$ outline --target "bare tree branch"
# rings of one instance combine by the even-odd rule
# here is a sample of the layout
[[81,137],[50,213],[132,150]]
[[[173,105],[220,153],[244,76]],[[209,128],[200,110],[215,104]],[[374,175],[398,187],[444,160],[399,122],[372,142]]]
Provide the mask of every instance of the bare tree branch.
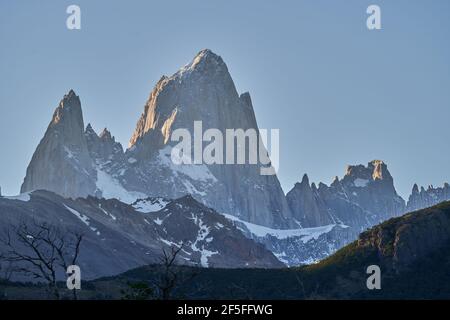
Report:
[[[5,252],[0,255],[0,262],[9,264],[11,268],[12,272],[19,273],[46,282],[51,293],[56,299],[60,298],[59,288],[57,284],[58,276],[58,271],[65,274],[69,265],[75,265],[79,256],[83,235],[76,233],[64,233],[56,227],[45,223],[38,223],[34,220],[30,223],[23,222],[17,227],[5,230],[0,238],[0,243],[6,248]],[[73,290],[73,298],[77,298],[75,290]]]
[[162,249],[162,255],[160,259],[160,265],[162,268],[161,272],[157,278],[153,282],[153,284],[156,289],[157,296],[159,299],[166,300],[173,298],[174,291],[184,283],[197,275],[194,272],[190,273],[180,267],[180,265],[177,265],[177,260],[181,251],[182,251],[184,247],[184,242],[180,246],[173,246],[168,250]]

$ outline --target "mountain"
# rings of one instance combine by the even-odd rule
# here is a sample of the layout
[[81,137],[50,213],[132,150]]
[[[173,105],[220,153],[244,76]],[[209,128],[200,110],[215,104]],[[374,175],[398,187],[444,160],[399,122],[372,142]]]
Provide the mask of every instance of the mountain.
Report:
[[[73,199],[67,199],[48,191],[35,191],[16,197],[0,197],[0,224],[10,232],[13,245],[26,253],[26,248],[22,248],[14,232],[15,228],[25,223],[30,230],[43,223],[53,227],[61,233],[77,232],[84,235],[80,252],[79,264],[83,272],[83,278],[88,279],[112,275],[140,266],[158,262],[162,255],[163,249],[168,250],[172,247],[182,247],[177,264],[206,267],[237,268],[255,267],[274,268],[283,266],[270,251],[244,236],[228,219],[188,196],[172,200],[161,198],[151,198],[141,199],[130,205],[114,199],[109,200],[92,197]],[[0,240],[0,252],[5,253],[10,249]]]
[[[238,94],[227,67],[221,57],[208,50],[202,50],[191,62],[170,77],[163,76],[152,91],[130,141],[129,148],[124,152],[121,145],[115,141],[110,132],[106,130],[98,136],[89,124],[84,130],[80,100],[72,90],[61,101],[43,139],[37,148],[30,163],[21,189],[22,193],[40,189],[50,190],[66,197],[84,197],[88,195],[116,198],[126,202],[148,196],[158,196],[176,198],[189,194],[206,205],[253,223],[279,228],[297,226],[291,218],[291,213],[276,175],[261,175],[261,169],[268,166],[258,160],[255,164],[229,164],[223,165],[211,163],[175,164],[171,158],[172,150],[179,143],[171,140],[171,133],[177,129],[186,129],[192,137],[204,134],[194,131],[194,123],[201,121],[202,131],[217,129],[226,137],[226,129],[256,130],[259,139],[259,131],[249,93]],[[257,152],[268,153],[263,144],[259,145]],[[206,147],[209,143],[200,141],[200,147]]]
[[22,193],[38,189],[43,189],[57,192],[63,196],[68,197],[83,197],[91,194],[95,194],[96,188],[94,179],[95,171],[84,134],[84,126],[83,117],[80,100],[72,89],[63,98],[60,102],[54,113],[51,121],[43,138],[40,142],[27,169],[27,173],[21,188]]
[[445,183],[443,187],[434,187],[430,185],[427,189],[421,187],[419,192],[419,188],[416,183],[413,187],[411,195],[409,197],[407,205],[407,211],[413,211],[429,207],[437,204],[442,202],[450,200],[450,187],[448,183]]
[[[190,63],[170,77],[163,77],[152,91],[129,145],[130,154],[136,161],[135,165],[125,172],[123,180],[126,188],[152,195],[156,194],[168,197],[176,197],[187,193],[191,194],[197,199],[221,212],[229,213],[248,221],[271,227],[283,227],[289,224],[290,213],[279,182],[276,176],[265,176],[260,174],[261,163],[250,165],[230,164],[225,165],[215,164],[203,164],[174,166],[168,157],[177,143],[170,140],[171,133],[177,129],[187,129],[192,137],[197,134],[194,129],[194,121],[202,121],[202,130],[217,129],[225,136],[226,129],[258,129],[251,99],[248,93],[238,94],[227,67],[222,58],[208,50],[203,50]],[[153,172],[143,176],[140,172]],[[201,145],[206,148],[207,143]]]
[[341,224],[351,227],[356,237],[359,233],[367,228],[392,217],[397,216],[405,212],[405,202],[397,193],[395,189],[393,179],[385,163],[379,160],[370,161],[367,166],[360,165],[348,166],[344,176],[340,181],[337,176],[329,187],[321,182],[318,187],[309,183],[308,176],[304,176],[301,183],[297,183],[292,190],[287,193],[286,197],[294,218],[304,227],[316,227],[328,224]]

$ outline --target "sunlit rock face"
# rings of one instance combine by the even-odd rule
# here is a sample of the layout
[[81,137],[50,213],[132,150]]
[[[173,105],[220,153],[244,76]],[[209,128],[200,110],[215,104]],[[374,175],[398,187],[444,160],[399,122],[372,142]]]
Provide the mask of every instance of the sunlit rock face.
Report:
[[[290,212],[278,180],[276,176],[264,176],[260,174],[261,164],[232,165],[209,165],[181,166],[177,168],[170,163],[170,151],[178,142],[170,141],[170,133],[177,129],[187,129],[194,138],[194,121],[201,121],[203,132],[211,128],[218,129],[225,136],[226,129],[258,129],[250,96],[247,92],[239,96],[227,67],[221,57],[208,50],[203,50],[187,65],[170,77],[163,77],[155,87],[151,94],[131,139],[128,154],[137,160],[137,164],[125,173],[124,183],[128,188],[150,194],[159,194],[169,197],[174,197],[189,193],[199,200],[223,212],[234,214],[244,220],[268,226],[287,227],[290,223]],[[208,142],[201,145],[206,148]],[[146,172],[154,173],[147,176]]]
[[347,173],[340,182],[341,188],[345,193],[350,202],[356,203],[365,211],[369,224],[375,224],[392,217],[403,214],[405,210],[405,201],[398,195],[394,186],[394,180],[388,169],[386,164],[380,160],[375,160],[368,163],[367,167],[361,166],[349,166]]
[[[178,165],[173,163],[171,156],[172,148],[179,142],[171,141],[171,134],[177,129],[187,129],[194,140],[194,122],[202,121],[202,135],[207,129],[216,128],[225,136],[226,129],[258,129],[251,99],[248,93],[238,94],[227,67],[221,57],[208,50],[202,50],[191,62],[170,77],[163,76],[151,93],[131,138],[129,148],[124,152],[121,145],[114,140],[110,132],[106,130],[99,135],[89,125],[84,129],[80,101],[73,91],[66,95],[57,109],[53,120],[32,159],[22,188],[23,192],[38,189],[50,190],[69,197],[92,195],[115,198],[127,202],[142,196],[157,196],[176,198],[190,193],[195,199],[221,212],[229,213],[247,221],[271,227],[289,227],[298,225],[291,218],[291,213],[276,175],[262,175],[260,170],[264,165],[259,162],[255,164],[212,164]],[[204,149],[210,142],[203,142],[200,146]]]

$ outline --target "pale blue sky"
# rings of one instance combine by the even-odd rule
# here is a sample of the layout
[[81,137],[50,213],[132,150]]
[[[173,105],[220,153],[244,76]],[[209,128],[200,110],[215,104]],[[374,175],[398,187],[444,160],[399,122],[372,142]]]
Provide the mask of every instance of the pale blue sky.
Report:
[[[279,128],[281,139],[280,179],[286,193],[306,171],[312,181],[329,183],[334,175],[342,176],[347,164],[365,163],[376,158],[385,160],[394,177],[397,189],[404,197],[408,195],[413,183],[441,185],[450,179],[450,43],[450,0],[385,1],[379,0],[237,1],[233,0],[127,1],[76,0],[66,1],[16,1],[0,0],[0,185],[6,194],[18,193],[28,163],[49,122],[54,109],[63,95],[72,88],[80,95],[86,123],[91,122],[97,131],[106,126],[126,146],[151,89],[162,74],[171,74],[188,62],[200,49],[209,48],[223,57],[229,68],[239,92],[250,91],[260,128]],[[65,28],[66,6],[77,3],[82,9],[82,31],[70,31]],[[378,4],[382,11],[382,31],[370,31],[365,27],[366,9],[369,4]]]

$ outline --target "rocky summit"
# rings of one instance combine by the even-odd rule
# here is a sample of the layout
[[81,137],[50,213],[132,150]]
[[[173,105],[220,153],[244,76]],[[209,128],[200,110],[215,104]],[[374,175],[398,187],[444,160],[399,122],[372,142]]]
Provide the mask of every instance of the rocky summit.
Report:
[[63,97],[53,115],[52,119],[44,136],[37,148],[27,169],[27,173],[21,188],[22,193],[32,190],[41,189],[55,191],[66,197],[86,196],[91,194],[95,194],[96,190],[95,182],[92,178],[96,174],[92,159],[90,156],[86,139],[84,133],[84,123],[80,100],[73,90],[69,90],[71,91]]
[[286,196],[294,217],[305,227],[315,227],[327,224],[341,224],[351,227],[355,236],[367,228],[392,217],[402,215],[405,211],[405,202],[397,193],[395,189],[393,179],[384,162],[379,160],[370,161],[367,166],[360,165],[348,166],[344,176],[340,181],[337,176],[329,187],[321,182],[317,188],[315,184],[309,184],[308,176],[304,176],[301,183],[297,183],[291,191]]

